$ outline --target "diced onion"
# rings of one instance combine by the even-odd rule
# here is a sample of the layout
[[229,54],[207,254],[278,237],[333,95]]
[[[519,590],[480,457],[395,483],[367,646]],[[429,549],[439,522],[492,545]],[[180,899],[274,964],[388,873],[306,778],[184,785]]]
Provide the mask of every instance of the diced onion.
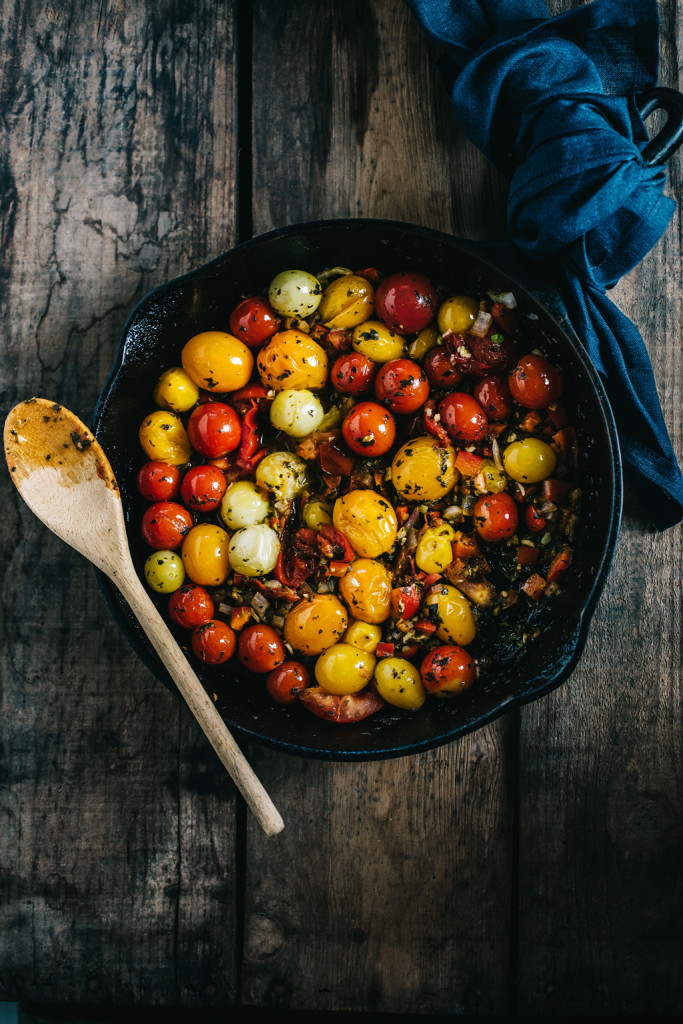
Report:
[[492,456],[496,467],[500,472],[504,472],[504,467],[502,457],[501,459],[500,449],[496,438],[493,438],[491,446]]
[[480,310],[474,322],[468,332],[475,337],[484,337],[489,329],[492,322],[492,315],[484,310]]
[[517,303],[514,295],[512,292],[496,291],[492,289],[487,293],[493,302],[497,302],[509,309],[513,309],[517,307]]

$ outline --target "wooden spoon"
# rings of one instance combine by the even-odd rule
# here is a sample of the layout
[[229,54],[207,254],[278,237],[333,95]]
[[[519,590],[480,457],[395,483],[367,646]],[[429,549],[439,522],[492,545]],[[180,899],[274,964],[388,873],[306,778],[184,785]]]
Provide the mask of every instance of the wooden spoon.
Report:
[[284,828],[283,820],[247,761],[137,576],[130,556],[119,489],[107,458],[88,428],[72,413],[58,404],[39,398],[32,398],[16,406],[8,415],[4,430],[5,451],[12,479],[29,507],[55,534],[90,560],[114,582],[132,609],[206,735],[266,833],[273,836]]

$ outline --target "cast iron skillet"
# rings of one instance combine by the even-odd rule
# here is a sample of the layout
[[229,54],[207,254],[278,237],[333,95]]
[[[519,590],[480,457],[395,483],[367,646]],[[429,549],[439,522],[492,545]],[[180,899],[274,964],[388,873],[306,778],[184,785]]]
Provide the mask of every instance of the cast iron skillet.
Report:
[[[116,363],[99,400],[93,428],[109,457],[119,482],[135,565],[141,567],[148,552],[138,535],[144,505],[135,488],[136,472],[144,460],[137,438],[139,424],[152,407],[152,388],[162,370],[178,363],[184,342],[199,331],[227,328],[230,311],[243,295],[263,292],[276,272],[294,267],[316,272],[328,266],[378,267],[384,270],[419,269],[451,294],[484,294],[491,286],[515,292],[529,350],[539,346],[562,371],[565,387],[563,401],[580,438],[580,484],[584,497],[570,575],[562,593],[535,610],[527,641],[499,639],[488,649],[487,675],[458,700],[428,699],[421,711],[409,713],[390,708],[356,724],[336,725],[320,720],[299,706],[274,706],[261,679],[248,674],[235,659],[222,669],[195,667],[230,727],[245,737],[294,754],[333,760],[381,759],[436,747],[485,724],[513,706],[529,702],[559,686],[576,665],[584,645],[592,613],[605,581],[617,536],[621,506],[621,471],[618,444],[611,411],[600,381],[567,322],[559,290],[510,247],[467,242],[425,228],[394,222],[361,219],[317,222],[275,230],[236,247],[205,266],[155,290],[138,304],[126,325]],[[166,685],[175,688],[131,613],[109,579],[99,577],[108,601],[125,633],[143,659]]]

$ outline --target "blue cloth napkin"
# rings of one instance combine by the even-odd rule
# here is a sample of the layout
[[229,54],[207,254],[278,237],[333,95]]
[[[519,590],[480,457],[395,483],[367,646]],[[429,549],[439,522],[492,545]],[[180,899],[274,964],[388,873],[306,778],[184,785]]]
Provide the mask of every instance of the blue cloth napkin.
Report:
[[633,98],[657,83],[659,22],[656,0],[601,0],[551,19],[543,0],[407,0],[423,27],[446,48],[440,68],[462,130],[511,181],[508,208],[508,228],[513,243],[534,260],[560,259],[572,325],[603,379],[615,416],[624,461],[648,515],[660,531],[683,519],[683,479],[666,429],[646,348],[636,326],[607,298],[605,292],[642,259],[663,233],[677,205],[663,194],[667,176],[661,167],[645,167],[640,153],[649,139]]

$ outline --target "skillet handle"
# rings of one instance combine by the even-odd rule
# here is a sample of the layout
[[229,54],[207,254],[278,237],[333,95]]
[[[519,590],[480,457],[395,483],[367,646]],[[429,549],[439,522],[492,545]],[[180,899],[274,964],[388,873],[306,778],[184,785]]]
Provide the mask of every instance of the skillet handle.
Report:
[[642,155],[645,166],[652,166],[665,163],[676,151],[683,142],[683,94],[674,89],[663,87],[655,87],[637,96],[637,106],[640,116],[644,119],[657,109],[663,109],[667,115],[666,123],[655,137],[645,146]]

